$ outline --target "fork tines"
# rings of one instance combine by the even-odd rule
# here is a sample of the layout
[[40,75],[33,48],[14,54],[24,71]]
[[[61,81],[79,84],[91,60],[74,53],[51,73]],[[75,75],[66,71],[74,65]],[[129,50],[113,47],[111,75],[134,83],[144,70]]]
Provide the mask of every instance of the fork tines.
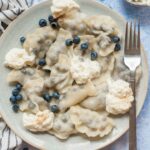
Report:
[[134,54],[132,55],[138,54],[141,52],[139,51],[141,47],[140,40],[140,19],[137,23],[135,20],[133,24],[133,22],[128,23],[127,21],[126,28],[125,43],[125,54],[128,55],[128,54],[130,55]]

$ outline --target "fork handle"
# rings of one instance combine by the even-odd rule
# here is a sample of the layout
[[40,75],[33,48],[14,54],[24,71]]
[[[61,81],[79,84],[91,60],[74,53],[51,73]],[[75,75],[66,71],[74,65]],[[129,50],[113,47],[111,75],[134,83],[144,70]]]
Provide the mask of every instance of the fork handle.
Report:
[[131,72],[131,81],[130,79],[131,87],[133,92],[134,100],[132,103],[132,107],[130,108],[129,117],[129,150],[137,150],[137,145],[136,140],[137,142],[136,137],[136,102],[135,95],[136,97],[135,84],[135,72]]

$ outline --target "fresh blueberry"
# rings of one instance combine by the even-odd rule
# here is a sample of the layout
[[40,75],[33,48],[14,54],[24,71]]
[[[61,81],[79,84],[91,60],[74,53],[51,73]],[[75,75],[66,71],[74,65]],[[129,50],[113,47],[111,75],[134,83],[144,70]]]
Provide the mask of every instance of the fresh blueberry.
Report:
[[17,96],[18,95],[20,91],[18,89],[14,89],[12,92],[13,97],[14,96]]
[[91,53],[91,60],[96,60],[98,56],[97,52],[93,51]]
[[86,51],[84,50],[88,49],[88,43],[82,43],[81,46],[81,50]]
[[18,104],[14,104],[12,107],[12,108],[14,112],[18,112],[19,110],[19,105]]
[[49,15],[48,19],[50,23],[55,22],[56,22],[56,19],[51,15]]
[[114,50],[117,51],[121,50],[121,45],[118,43],[116,43]]
[[44,58],[40,59],[38,64],[41,66],[47,65],[46,64],[46,62]]
[[18,101],[21,101],[23,98],[21,94],[18,94],[16,97],[17,102]]
[[23,44],[25,42],[26,38],[25,37],[21,37],[20,40],[21,43]]
[[42,27],[47,26],[47,21],[44,19],[40,19],[39,22],[39,26]]
[[73,42],[71,39],[67,39],[65,43],[67,47],[68,46],[70,46],[74,43]]
[[52,28],[55,29],[59,27],[59,25],[57,21],[52,22],[50,23]]
[[10,102],[13,104],[15,104],[17,102],[16,97],[12,95],[10,98]]
[[60,94],[57,92],[53,92],[53,95],[52,93],[53,98],[59,99],[60,98]]
[[112,42],[117,43],[121,40],[120,39],[118,36],[112,36],[111,38]]
[[56,113],[60,110],[59,109],[57,105],[52,105],[51,107],[50,105],[50,110],[55,113]]
[[74,45],[75,44],[79,44],[80,42],[80,37],[79,36],[75,36],[73,40]]
[[16,84],[16,89],[20,91],[22,89],[22,85],[19,83]]
[[46,102],[50,102],[50,101],[52,98],[51,94],[50,96],[49,93],[44,93],[43,96],[44,100],[48,101]]

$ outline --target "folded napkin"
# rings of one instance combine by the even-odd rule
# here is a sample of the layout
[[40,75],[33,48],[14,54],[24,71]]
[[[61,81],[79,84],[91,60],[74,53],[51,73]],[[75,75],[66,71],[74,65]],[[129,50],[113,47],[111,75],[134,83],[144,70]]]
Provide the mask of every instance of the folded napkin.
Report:
[[[40,0],[0,0],[0,33],[2,33],[7,26],[20,14],[29,7],[36,3],[42,1]],[[17,148],[17,149],[21,146],[22,142],[23,141],[12,132],[7,126],[1,117],[0,118],[0,150],[9,150]]]

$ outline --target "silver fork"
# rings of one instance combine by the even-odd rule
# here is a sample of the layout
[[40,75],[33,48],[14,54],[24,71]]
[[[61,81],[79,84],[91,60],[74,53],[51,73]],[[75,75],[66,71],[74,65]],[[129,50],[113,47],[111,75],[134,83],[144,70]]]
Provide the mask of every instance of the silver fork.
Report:
[[[129,113],[129,150],[135,150],[137,149],[136,136],[136,90],[135,77],[135,73],[138,66],[140,65],[141,61],[141,57],[140,52],[141,48],[140,39],[140,21],[137,22],[139,23],[134,22],[133,24],[131,21],[130,25],[128,22],[126,25],[125,42],[124,60],[125,65],[130,69],[130,73],[131,73],[130,77],[130,81],[131,87],[133,92],[134,100],[132,103],[132,106]],[[136,26],[138,26],[138,29],[136,29]]]

